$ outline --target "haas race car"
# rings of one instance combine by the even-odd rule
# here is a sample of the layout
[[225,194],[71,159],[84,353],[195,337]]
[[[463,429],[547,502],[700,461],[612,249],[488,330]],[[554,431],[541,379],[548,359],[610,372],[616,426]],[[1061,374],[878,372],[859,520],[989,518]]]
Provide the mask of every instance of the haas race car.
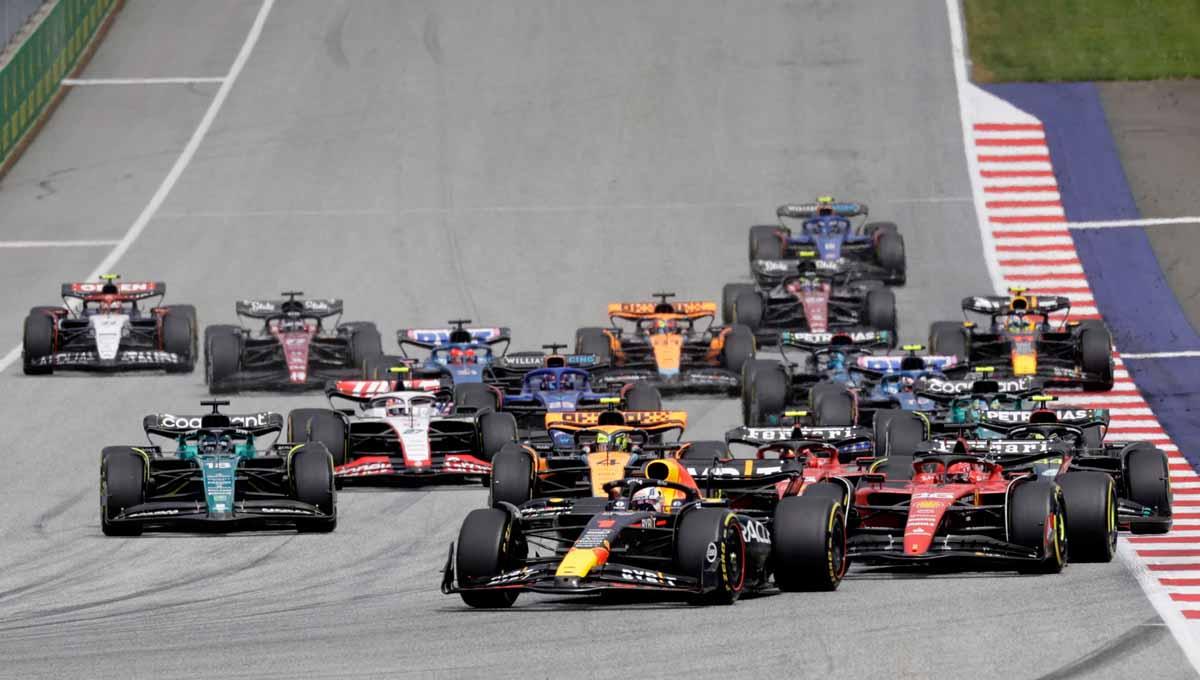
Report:
[[396,481],[423,482],[470,477],[485,477],[490,473],[492,457],[507,444],[517,441],[516,423],[512,415],[488,408],[477,409],[456,402],[456,390],[449,376],[422,377],[411,376],[408,366],[392,367],[392,380],[344,380],[328,384],[326,393],[332,405],[342,402],[358,406],[350,409],[301,408],[293,410],[288,417],[288,436],[295,441],[319,441],[331,452],[339,485],[349,481]]
[[31,375],[52,373],[55,369],[100,370],[164,369],[168,372],[186,373],[193,371],[196,355],[197,322],[195,308],[190,305],[141,307],[139,303],[150,298],[163,299],[167,288],[163,282],[121,282],[116,274],[103,275],[99,282],[62,283],[63,307],[33,307],[25,320],[23,335],[23,372]]
[[205,401],[200,404],[213,408],[210,413],[195,416],[156,414],[145,416],[143,426],[148,438],[156,437],[173,442],[173,451],[159,445],[111,446],[103,448],[100,475],[100,504],[102,532],[110,536],[137,536],[147,529],[200,529],[222,531],[249,529],[294,528],[303,532],[329,532],[337,526],[336,495],[330,453],[319,443],[260,444],[260,439],[273,435],[276,441],[283,427],[282,415],[266,412],[244,415],[227,415],[218,410],[229,402]]
[[261,323],[257,330],[235,325],[215,325],[207,327],[205,333],[205,357],[206,379],[212,394],[254,389],[300,390],[322,388],[327,381],[360,377],[368,359],[382,355],[381,337],[373,322],[326,323],[332,317],[341,318],[344,303],[339,299],[301,299],[302,291],[285,291],[280,300],[240,300],[234,309],[239,317]]
[[[593,379],[615,386],[648,381],[663,392],[688,392],[737,394],[740,389],[740,374],[743,364],[755,355],[755,342],[752,332],[744,326],[713,326],[716,310],[715,302],[669,301],[675,293],[654,293],[659,302],[621,302],[608,304],[609,327],[580,328],[576,334],[576,353],[596,355],[597,365],[610,366],[607,370],[593,371]],[[628,327],[623,327],[617,322],[625,322]]]

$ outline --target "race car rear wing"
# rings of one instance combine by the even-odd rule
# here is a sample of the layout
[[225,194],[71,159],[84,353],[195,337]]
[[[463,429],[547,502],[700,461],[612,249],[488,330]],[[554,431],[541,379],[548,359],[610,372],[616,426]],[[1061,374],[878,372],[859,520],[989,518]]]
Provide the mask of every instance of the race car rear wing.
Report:
[[87,299],[93,296],[104,294],[107,287],[122,299],[130,301],[165,296],[166,290],[165,282],[157,281],[103,281],[99,282],[78,282],[62,283],[61,298]]
[[452,381],[441,378],[424,378],[415,377],[402,379],[382,380],[341,380],[328,382],[324,392],[329,399],[339,398],[357,402],[365,402],[384,394],[400,391],[412,391],[435,392],[442,390],[452,391]]
[[412,346],[428,349],[433,349],[451,343],[473,343],[491,345],[502,342],[507,343],[511,341],[511,329],[507,327],[453,327],[420,329],[414,328],[402,328],[397,331],[397,340],[401,347]]
[[810,351],[815,351],[835,347],[843,347],[856,349],[866,349],[877,347],[890,346],[892,332],[884,330],[864,330],[862,331],[828,332],[813,332],[781,331],[778,335],[778,341],[781,346],[792,347]]
[[[610,319],[617,318],[628,320],[650,319],[665,315],[675,315],[682,318],[695,319],[715,316],[718,310],[717,303],[712,301],[678,301],[674,302],[618,302],[608,304],[607,308]],[[669,304],[670,310],[665,310]]]
[[[522,372],[526,372],[545,367],[565,367],[585,369],[600,367],[599,358],[596,354],[569,354],[563,355],[529,351],[509,353],[497,358],[493,361],[493,368]],[[555,357],[562,358],[562,364],[552,365],[546,361]]]
[[829,203],[824,204],[813,202],[812,203],[786,204],[778,207],[775,214],[780,218],[803,219],[818,216],[820,208],[830,209],[834,215],[845,217],[853,217],[868,214],[868,206],[862,203],[848,202]]
[[805,426],[800,425],[792,427],[737,427],[726,432],[724,438],[727,443],[741,443],[753,445],[761,445],[787,441],[816,441],[833,443],[842,440],[847,440],[869,436],[871,431],[867,428],[851,426],[840,427],[826,426]]
[[258,436],[281,432],[284,426],[284,419],[281,414],[272,412],[257,412],[259,413],[238,415],[232,414],[179,415],[165,413],[150,414],[143,418],[143,428],[146,434],[167,437],[175,437],[206,428],[226,427],[243,432],[249,435]]
[[279,316],[290,310],[285,305],[294,304],[302,316],[322,318],[343,314],[343,299],[314,299],[286,300],[281,299],[263,300],[246,299],[237,301],[235,305],[235,313],[239,316],[248,318],[265,319]]
[[1013,296],[972,296],[963,298],[961,305],[963,310],[982,314],[993,315],[1009,313],[1015,311],[1022,311],[1028,314],[1043,315],[1060,312],[1069,312],[1071,305],[1070,299],[1065,296],[1042,296],[1017,294]]
[[631,411],[595,410],[588,411],[554,412],[545,414],[544,421],[545,429],[572,430],[584,429],[604,425],[625,425],[652,432],[687,429],[687,411]]
[[920,379],[913,387],[914,393],[937,401],[948,401],[956,397],[977,394],[983,395],[1000,393],[1014,395],[1039,393],[1042,381],[1035,376],[983,378],[981,373],[961,379],[928,377]]
[[1025,456],[1032,456],[1036,457],[1063,449],[1065,443],[1048,440],[967,439],[959,438],[955,439],[936,439],[923,443],[920,448],[932,453],[958,453],[963,452],[981,455],[990,458]]

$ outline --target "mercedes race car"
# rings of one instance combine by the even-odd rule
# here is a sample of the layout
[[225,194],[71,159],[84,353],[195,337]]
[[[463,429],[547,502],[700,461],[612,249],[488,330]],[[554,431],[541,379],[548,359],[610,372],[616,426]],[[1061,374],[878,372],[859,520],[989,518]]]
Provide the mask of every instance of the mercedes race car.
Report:
[[[717,305],[713,302],[670,302],[673,293],[654,293],[659,302],[622,302],[608,304],[610,327],[580,328],[576,334],[576,353],[596,355],[598,365],[607,365],[611,368],[593,371],[593,379],[616,388],[629,383],[650,382],[664,393],[691,392],[737,394],[740,388],[740,372],[744,363],[755,356],[755,342],[751,330],[743,326],[713,326]],[[617,322],[625,322],[628,327],[623,327]]]
[[[339,322],[344,307],[341,299],[301,299],[302,291],[284,291],[280,300],[242,300],[235,303],[237,317],[261,322],[259,328],[251,329],[236,325],[215,325],[207,327],[205,333],[205,355],[206,378],[210,392],[214,394],[256,389],[301,390],[322,388],[327,381],[360,377],[366,359],[382,355],[381,336],[373,322]],[[325,324],[332,317],[337,317],[332,325]]]
[[394,481],[423,482],[485,477],[490,473],[492,457],[506,444],[517,441],[516,423],[512,415],[491,410],[465,407],[456,402],[456,389],[448,375],[434,378],[410,377],[406,366],[393,368],[392,380],[344,380],[328,384],[326,393],[333,407],[341,401],[355,405],[356,409],[332,409],[304,408],[292,410],[288,418],[288,436],[295,441],[319,441],[330,451],[339,485],[348,481]]
[[842,507],[828,499],[782,495],[773,484],[733,498],[707,499],[678,459],[653,459],[644,465],[640,476],[615,479],[603,485],[601,497],[535,499],[519,506],[507,503],[472,511],[463,523],[456,543],[451,545],[443,575],[442,592],[459,594],[470,607],[499,608],[511,606],[522,591],[575,595],[611,591],[654,591],[690,597],[699,603],[733,604],[742,593],[768,589],[772,582],[782,590],[834,590],[844,574],[844,517]]
[[195,308],[190,305],[163,306],[159,304],[143,307],[138,304],[150,298],[158,298],[160,304],[167,290],[164,282],[121,282],[116,274],[107,274],[98,282],[62,283],[63,307],[33,307],[25,320],[23,332],[23,364],[25,375],[50,374],[56,369],[89,370],[122,370],[163,369],[170,373],[185,373],[193,371],[196,355],[197,322]]
[[[906,278],[906,259],[903,239],[894,223],[880,222],[852,225],[851,218],[868,216],[866,204],[850,202],[835,202],[832,197],[822,196],[813,203],[782,205],[776,211],[780,224],[751,227],[749,235],[750,262],[763,260],[776,261],[795,258],[800,251],[815,251],[821,261],[835,263],[854,269],[865,276],[876,278],[893,285],[903,285]],[[798,232],[793,231],[783,222],[788,219],[803,220]]]
[[[1069,321],[1070,299],[1064,296],[1027,296],[1025,288],[1013,287],[1009,296],[978,296],[963,298],[962,305],[964,312],[985,315],[991,320],[982,328],[973,322],[936,322],[931,325],[929,346],[934,353],[954,355],[964,362],[990,364],[1005,374],[1019,377],[1036,375],[1052,386],[1080,386],[1087,390],[1107,391],[1112,389],[1114,378],[1112,335],[1100,320]],[[1060,323],[1051,323],[1050,314],[1065,313]]]
[[[397,333],[398,342],[405,357],[409,346],[430,350],[422,365],[427,368],[441,370],[451,375],[455,384],[484,382],[497,358],[505,353],[511,340],[511,330],[505,327],[466,327],[472,321],[468,319],[458,319],[447,322],[453,327],[424,329],[400,329]],[[505,346],[498,354],[493,347],[501,342]]]
[[[190,529],[225,531],[247,529],[294,528],[303,532],[330,532],[337,524],[336,497],[331,454],[319,443],[276,443],[283,426],[282,415],[266,412],[243,415],[227,415],[218,411],[227,401],[203,401],[212,412],[202,415],[151,414],[142,421],[146,435],[172,441],[173,450],[160,445],[110,446],[102,450],[100,476],[100,508],[102,532],[110,536],[135,536],[148,529]],[[271,444],[261,445],[261,439],[274,435]]]

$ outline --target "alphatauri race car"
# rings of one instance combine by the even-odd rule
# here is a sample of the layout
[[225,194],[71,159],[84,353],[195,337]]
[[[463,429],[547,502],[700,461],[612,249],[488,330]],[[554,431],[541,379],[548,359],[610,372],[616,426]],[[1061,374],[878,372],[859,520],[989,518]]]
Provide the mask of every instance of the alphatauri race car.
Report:
[[[339,322],[344,307],[341,299],[302,299],[303,292],[285,291],[279,300],[240,300],[234,309],[239,317],[260,322],[259,328],[251,329],[235,325],[215,325],[207,327],[205,333],[205,358],[206,380],[212,394],[257,389],[294,390],[319,389],[329,380],[357,378],[362,375],[366,360],[383,354],[380,333],[373,322]],[[327,325],[326,320],[336,316],[334,323]]]
[[106,274],[97,282],[62,283],[63,307],[33,307],[25,320],[23,332],[23,365],[26,375],[48,374],[57,369],[118,371],[122,370],[163,369],[170,373],[187,373],[193,370],[196,357],[197,322],[195,309],[192,305],[153,306],[141,307],[139,303],[150,298],[162,299],[167,290],[164,282],[121,282],[116,274]]
[[[227,401],[205,401],[200,404],[213,409],[205,415],[151,414],[142,421],[147,436],[172,441],[173,450],[160,445],[108,446],[102,450],[100,476],[100,508],[102,532],[110,536],[135,536],[148,529],[181,529],[223,531],[247,529],[294,528],[303,532],[329,532],[337,526],[336,497],[331,456],[321,443],[276,443],[284,423],[281,415],[268,412],[232,416],[218,411]],[[259,440],[272,435],[276,438],[264,447]]]

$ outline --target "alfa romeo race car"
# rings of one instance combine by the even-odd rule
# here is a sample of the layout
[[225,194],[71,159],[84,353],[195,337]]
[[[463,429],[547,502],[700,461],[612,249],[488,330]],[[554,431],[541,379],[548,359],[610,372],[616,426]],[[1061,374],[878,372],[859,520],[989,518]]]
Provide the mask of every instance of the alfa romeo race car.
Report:
[[[213,410],[205,415],[151,414],[142,420],[146,436],[173,441],[173,451],[159,445],[109,446],[102,450],[100,473],[100,509],[102,530],[108,536],[135,536],[147,529],[196,529],[220,531],[293,527],[302,532],[329,532],[337,526],[336,497],[331,456],[320,443],[276,443],[284,423],[281,415],[268,412],[231,416],[218,411],[228,401],[204,401],[200,404]],[[260,445],[260,439],[274,434],[275,440],[265,446]]]
[[451,545],[443,574],[442,593],[458,593],[470,607],[498,608],[511,606],[521,591],[576,595],[611,590],[641,590],[680,594],[701,603],[732,604],[744,593],[767,589],[773,581],[782,590],[834,590],[844,574],[844,517],[842,507],[828,499],[777,495],[774,486],[752,498],[748,494],[737,507],[727,499],[706,499],[681,463],[672,459],[654,459],[644,465],[641,476],[616,479],[603,485],[603,497],[535,499],[519,506],[506,503],[472,511],[464,521],[456,543]]
[[339,299],[300,299],[302,292],[284,291],[280,300],[239,300],[234,308],[238,317],[262,322],[258,330],[236,325],[215,325],[207,327],[205,333],[205,351],[206,380],[212,394],[254,389],[301,390],[321,388],[328,380],[347,379],[361,375],[365,360],[382,354],[381,337],[373,322],[334,322],[330,328],[325,321],[333,316],[340,320],[344,303]]
[[190,305],[162,306],[158,304],[142,308],[139,303],[150,298],[158,298],[160,304],[167,290],[164,282],[121,282],[116,274],[106,274],[97,282],[62,283],[61,294],[65,305],[60,307],[33,307],[23,323],[23,369],[27,375],[48,374],[57,369],[88,370],[118,370],[163,369],[170,373],[185,373],[193,371],[196,355],[197,322],[195,308]]
[[[815,251],[820,260],[838,264],[893,285],[903,285],[906,278],[906,262],[904,242],[895,224],[890,222],[864,223],[855,228],[851,223],[851,218],[868,216],[866,204],[850,202],[837,202],[830,196],[821,196],[813,203],[782,205],[776,211],[780,224],[751,227],[749,234],[750,260],[784,260],[797,257],[800,251]],[[786,219],[804,220],[796,233],[786,226]]]
[[[713,326],[717,305],[713,302],[669,302],[675,293],[654,293],[659,302],[621,302],[608,304],[610,327],[580,328],[576,334],[576,353],[596,355],[598,365],[607,365],[611,368],[593,372],[593,380],[612,386],[622,386],[629,383],[649,382],[664,392],[697,392],[737,394],[740,388],[740,372],[744,363],[755,356],[755,342],[752,332],[744,326]],[[629,327],[623,328],[617,322],[626,322]]]
[[[505,353],[511,340],[511,330],[505,327],[468,327],[470,319],[458,319],[447,322],[453,327],[422,329],[399,329],[396,336],[402,352],[407,358],[407,346],[431,350],[423,365],[427,368],[443,370],[453,377],[455,384],[484,382],[490,374],[490,370],[499,356]],[[495,352],[493,347],[502,342],[504,346],[500,353]]]
[[459,405],[455,400],[455,387],[448,376],[433,378],[409,377],[407,367],[393,368],[392,380],[344,380],[330,383],[325,391],[332,407],[343,401],[356,405],[357,409],[336,409],[303,408],[293,410],[288,416],[288,435],[293,441],[320,441],[333,456],[335,476],[340,484],[349,481],[440,481],[448,478],[485,477],[490,473],[492,457],[506,444],[517,441],[516,423],[512,415],[487,408],[480,410]]
[[[1009,296],[978,296],[963,298],[962,305],[965,314],[972,313],[988,316],[990,320],[983,329],[971,321],[933,323],[930,330],[930,347],[934,353],[955,355],[964,362],[989,364],[1009,375],[1042,377],[1047,384],[1058,386],[1082,386],[1085,390],[1112,390],[1114,370],[1112,339],[1109,331],[1100,320],[1068,321],[1071,301],[1065,296],[1027,296],[1024,288],[1012,287]],[[1060,323],[1052,323],[1049,315],[1061,312],[1065,314]]]

